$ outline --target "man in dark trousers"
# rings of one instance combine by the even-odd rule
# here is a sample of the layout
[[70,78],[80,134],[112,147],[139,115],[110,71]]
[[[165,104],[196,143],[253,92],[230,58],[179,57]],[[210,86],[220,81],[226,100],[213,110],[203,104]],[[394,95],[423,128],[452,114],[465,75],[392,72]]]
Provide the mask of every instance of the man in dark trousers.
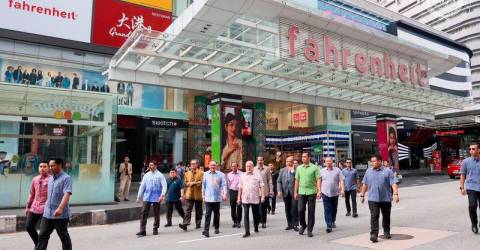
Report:
[[472,156],[462,161],[461,170],[460,189],[463,196],[468,195],[469,207],[469,213],[472,225],[472,232],[476,234],[478,233],[478,223],[477,210],[479,206],[480,202],[480,151],[478,143],[471,143],[469,147],[469,153]]
[[181,201],[183,198],[182,194],[182,190],[184,187],[183,180],[177,176],[177,173],[175,169],[170,169],[170,177],[167,181],[167,188],[166,201],[167,209],[166,218],[167,222],[164,227],[168,227],[172,226],[172,215],[174,206],[183,221],[185,215],[184,210],[183,210]]
[[393,191],[393,198],[397,204],[399,201],[398,187],[396,183],[397,181],[393,171],[380,165],[382,161],[381,156],[374,156],[370,158],[372,167],[368,168],[364,176],[362,189],[360,197],[363,204],[365,200],[364,195],[368,191],[368,202],[371,215],[371,219],[370,221],[371,227],[370,240],[374,243],[378,242],[379,224],[379,219],[380,211],[382,214],[382,223],[385,239],[391,239],[390,228],[390,218],[392,202],[392,189]]
[[286,166],[280,170],[279,175],[277,181],[277,185],[278,197],[284,199],[285,211],[287,222],[287,226],[284,230],[289,230],[293,229],[297,232],[299,231],[298,226],[298,211],[297,202],[294,198],[295,171],[295,167],[293,164],[293,156],[288,156],[286,159]]

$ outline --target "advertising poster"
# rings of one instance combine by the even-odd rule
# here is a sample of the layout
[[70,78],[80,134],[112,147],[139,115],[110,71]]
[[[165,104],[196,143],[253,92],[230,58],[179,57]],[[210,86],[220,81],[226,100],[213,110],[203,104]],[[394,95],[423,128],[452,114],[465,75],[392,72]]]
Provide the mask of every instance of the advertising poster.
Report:
[[396,118],[385,117],[377,119],[377,135],[378,149],[383,160],[387,160],[390,166],[392,166],[392,170],[397,173],[399,172],[399,159],[398,142],[398,138],[396,124]]
[[212,115],[211,122],[211,153],[212,155],[211,160],[218,162],[216,163],[220,163],[221,155],[221,132],[222,128],[221,123],[220,104],[215,104],[210,106],[211,110],[211,117]]
[[237,106],[225,104],[223,105],[222,120],[222,155],[221,154],[222,170],[225,171],[230,171],[232,162],[236,162],[239,166],[242,170],[243,162],[243,144],[242,140],[243,120],[243,115],[241,106]]
[[442,172],[442,168],[441,151],[436,150],[438,151],[432,151],[432,161],[431,172],[434,173],[440,173]]
[[130,2],[147,2],[146,5],[150,2],[150,6],[155,6],[154,2],[160,2],[158,1],[131,1],[107,0],[100,1],[95,1],[94,7],[92,41],[93,44],[113,47],[120,47],[126,40],[131,33],[138,28],[141,28],[148,31],[163,31],[172,23],[172,13],[164,10],[147,7],[142,4],[135,4]]
[[253,113],[252,109],[247,109],[243,108],[242,111],[243,118],[242,119],[242,125],[243,123],[242,130],[242,136],[250,136],[252,135],[252,131]]
[[[83,42],[90,43],[91,39],[92,13],[93,0],[5,0],[0,2],[0,28],[53,37]],[[95,1],[98,2],[110,2],[108,1]],[[51,24],[55,24],[53,28]],[[106,13],[109,11],[103,11]]]

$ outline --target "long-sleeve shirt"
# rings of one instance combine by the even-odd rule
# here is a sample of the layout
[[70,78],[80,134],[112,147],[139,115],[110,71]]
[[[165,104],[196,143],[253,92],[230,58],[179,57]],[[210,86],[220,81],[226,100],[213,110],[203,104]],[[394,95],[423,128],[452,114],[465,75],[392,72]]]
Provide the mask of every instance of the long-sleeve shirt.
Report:
[[254,172],[259,173],[262,178],[264,185],[263,189],[265,198],[266,197],[269,197],[269,195],[272,191],[273,193],[273,187],[272,174],[270,170],[265,166],[261,166],[263,167],[261,169],[258,165],[254,168]]
[[159,202],[160,196],[165,196],[167,189],[167,185],[166,180],[163,174],[157,170],[153,171],[150,171],[144,175],[138,193],[137,198],[139,199],[143,197],[143,201],[148,202]]
[[32,179],[28,198],[26,208],[30,210],[32,213],[37,214],[41,214],[43,215],[45,204],[47,200],[48,192],[48,184],[49,176],[45,176],[38,175]]
[[222,198],[221,194],[222,194],[223,191],[225,195],[227,191],[227,184],[225,176],[222,172],[217,171],[214,173],[210,171],[206,172],[205,172],[203,177],[202,184],[202,195],[204,198],[204,202],[221,202]]

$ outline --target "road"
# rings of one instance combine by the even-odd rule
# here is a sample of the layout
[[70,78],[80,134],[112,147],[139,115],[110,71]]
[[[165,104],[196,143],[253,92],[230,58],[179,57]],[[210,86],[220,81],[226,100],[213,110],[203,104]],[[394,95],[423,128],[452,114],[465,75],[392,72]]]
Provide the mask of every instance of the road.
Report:
[[[446,176],[430,176],[428,177],[413,177],[405,179],[400,190],[400,203],[393,206],[392,215],[392,232],[395,240],[382,240],[376,244],[369,243],[368,239],[369,225],[369,212],[366,204],[359,204],[359,218],[345,217],[345,210],[344,199],[340,199],[337,223],[337,229],[328,235],[325,231],[322,200],[317,201],[316,220],[313,238],[299,235],[292,231],[285,231],[285,220],[282,203],[278,203],[277,214],[268,216],[267,229],[261,229],[259,234],[253,233],[251,237],[246,239],[242,239],[243,229],[232,229],[228,207],[221,209],[221,218],[220,235],[215,235],[211,230],[211,238],[203,238],[200,230],[191,229],[187,232],[181,231],[178,227],[166,228],[161,227],[158,236],[151,236],[152,218],[148,222],[148,237],[138,238],[134,235],[139,229],[139,221],[118,224],[71,228],[70,233],[72,238],[74,249],[194,249],[287,249],[426,249],[479,249],[480,236],[471,233],[467,207],[467,198],[459,195],[458,180],[452,182]],[[32,249],[33,245],[26,233],[0,234],[0,249]],[[49,249],[61,249],[61,244],[55,232],[51,237]],[[161,226],[166,222],[163,215],[161,221]],[[174,223],[180,220],[176,217]]]

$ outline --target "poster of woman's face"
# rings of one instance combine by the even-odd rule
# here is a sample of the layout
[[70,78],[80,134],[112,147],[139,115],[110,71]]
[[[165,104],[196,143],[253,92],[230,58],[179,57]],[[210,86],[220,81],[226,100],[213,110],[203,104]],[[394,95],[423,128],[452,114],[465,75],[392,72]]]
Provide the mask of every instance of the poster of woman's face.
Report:
[[243,117],[241,107],[224,106],[222,120],[223,127],[222,132],[222,166],[223,166],[222,170],[226,171],[230,171],[232,163],[237,163],[242,170],[243,162],[242,158],[243,154],[242,125]]
[[388,160],[393,169],[398,172],[399,166],[398,142],[397,137],[397,130],[395,124],[389,124],[387,127],[388,148],[388,152],[389,158]]

